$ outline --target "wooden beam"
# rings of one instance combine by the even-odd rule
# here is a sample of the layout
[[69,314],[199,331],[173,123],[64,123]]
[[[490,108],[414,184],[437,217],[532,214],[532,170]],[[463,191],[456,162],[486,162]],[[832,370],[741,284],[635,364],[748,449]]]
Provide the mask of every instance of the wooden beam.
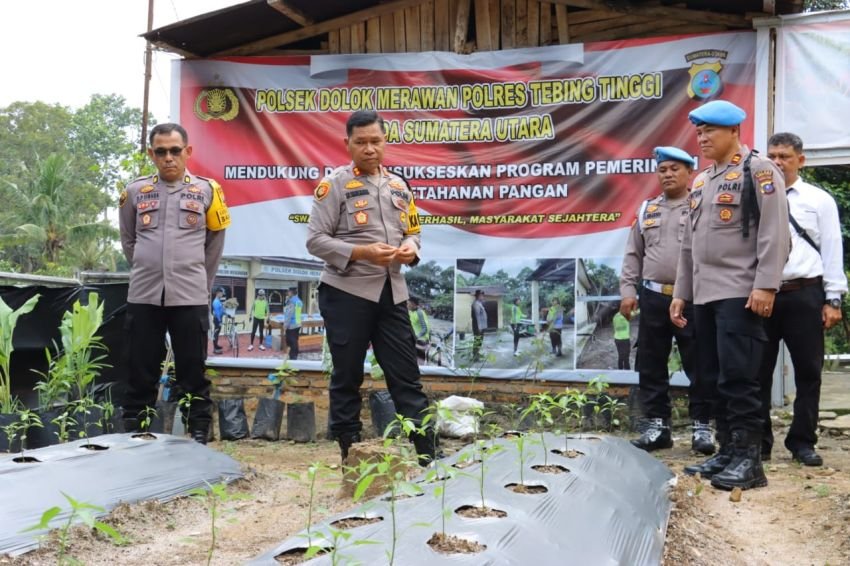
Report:
[[528,33],[528,0],[516,0],[515,9],[515,19],[516,23],[515,32],[515,45],[520,48],[529,46]]
[[371,18],[366,21],[366,53],[381,53],[381,25],[380,18]]
[[366,35],[365,22],[361,22],[351,26],[351,53],[366,53]]
[[271,7],[303,27],[313,25],[315,22],[308,16],[298,9],[286,2],[286,0],[267,0],[267,4]]
[[527,0],[528,39],[529,46],[539,46],[540,12],[540,5],[538,0]]
[[742,16],[705,11],[669,6],[655,6],[649,7],[639,5],[633,2],[612,2],[608,0],[548,0],[553,3],[568,6],[596,10],[610,11],[642,17],[649,17],[687,21],[688,23],[715,24],[740,28],[752,28],[752,21]]
[[539,45],[543,46],[551,44],[552,20],[552,4],[548,2],[540,2],[540,20]]
[[567,7],[562,5],[556,5],[555,7],[559,44],[566,45],[570,43],[570,34]]
[[393,53],[395,50],[394,18],[394,17],[392,13],[383,15],[380,17],[381,25],[380,29],[381,37],[380,44],[381,42],[381,52],[386,53]]
[[673,35],[690,34],[718,32],[726,31],[726,27],[715,25],[702,24],[683,25],[679,22],[676,26],[670,27],[656,28],[645,33],[632,36],[635,37],[653,37]]
[[351,39],[351,27],[347,26],[339,29],[340,41],[340,53],[347,54],[351,53],[352,44]]
[[450,51],[451,47],[449,10],[450,0],[434,0],[434,15],[435,37],[435,49],[438,51]]
[[516,17],[515,0],[502,0],[501,13],[501,49],[507,49],[514,48],[516,45],[515,31],[516,27],[515,15]]
[[574,37],[574,41],[584,42],[605,41],[620,39],[625,39],[650,32],[667,27],[682,27],[680,20],[661,20],[653,19],[616,28]]
[[500,49],[500,39],[501,33],[500,29],[501,23],[501,4],[500,0],[489,0],[489,7],[488,7],[490,18],[490,40],[493,51]]
[[335,30],[328,32],[328,49],[329,53],[336,54],[340,54],[340,39],[338,30]]
[[340,29],[371,18],[393,13],[411,6],[420,4],[422,0],[394,0],[383,4],[378,4],[365,9],[298,29],[278,34],[242,45],[215,53],[210,56],[232,56],[249,55],[319,35],[325,34],[334,29]]
[[622,17],[622,14],[616,12],[597,10],[584,10],[582,11],[574,11],[570,13],[570,23],[574,25],[578,24],[604,20]]
[[421,52],[420,9],[420,6],[412,6],[404,10],[405,20],[406,46],[408,52]]
[[434,26],[434,4],[433,0],[427,0],[420,7],[420,31],[421,50],[424,52],[434,50],[435,41]]
[[616,18],[606,20],[596,21],[580,24],[573,24],[571,27],[571,32],[574,38],[586,35],[593,33],[602,32],[636,23],[642,23],[653,20],[650,18],[643,18],[632,16],[621,15]]
[[150,42],[152,46],[164,51],[166,51],[180,55],[185,58],[192,59],[201,58],[202,56],[170,44],[168,42],[160,40],[154,40]]
[[395,45],[394,52],[403,53],[407,51],[407,47],[405,30],[404,13],[402,9],[393,14],[394,27]]
[[470,18],[470,8],[471,0],[459,0],[457,6],[457,13],[453,37],[453,49],[455,53],[461,53],[465,52]]
[[475,0],[474,9],[475,13],[476,35],[477,51],[490,51],[495,50],[491,42],[490,18],[489,7],[489,0]]

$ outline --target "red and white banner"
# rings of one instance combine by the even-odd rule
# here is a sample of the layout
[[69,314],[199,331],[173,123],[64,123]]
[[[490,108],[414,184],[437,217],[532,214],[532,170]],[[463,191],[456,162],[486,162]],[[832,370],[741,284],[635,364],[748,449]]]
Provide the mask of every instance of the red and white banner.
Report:
[[[194,173],[215,178],[224,187],[233,218],[225,250],[226,255],[309,257],[304,244],[313,191],[326,172],[349,161],[344,143],[346,118],[356,109],[375,109],[387,120],[388,136],[385,164],[406,177],[414,189],[423,224],[423,258],[490,257],[609,257],[622,255],[626,232],[641,201],[660,192],[651,150],[658,145],[676,145],[697,156],[695,133],[686,113],[709,100],[723,97],[754,115],[755,32],[738,32],[454,55],[445,53],[233,58],[179,62],[179,113],[195,151],[189,166]],[[743,127],[744,142],[752,143],[752,118]]]

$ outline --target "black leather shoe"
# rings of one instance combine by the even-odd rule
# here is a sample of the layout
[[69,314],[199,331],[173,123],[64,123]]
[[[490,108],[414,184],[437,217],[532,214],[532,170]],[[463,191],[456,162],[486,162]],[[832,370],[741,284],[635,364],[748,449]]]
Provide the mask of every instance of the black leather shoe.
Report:
[[631,440],[631,444],[638,448],[649,452],[654,450],[672,448],[673,442],[669,425],[669,421],[661,418],[651,418],[647,420],[648,425],[642,434],[638,439]]
[[352,433],[343,433],[338,436],[337,441],[339,445],[342,464],[345,464],[348,457],[348,453],[350,448],[353,444],[361,442],[361,437],[359,432]]
[[792,452],[792,459],[806,466],[817,467],[823,465],[823,461],[820,455],[817,454],[813,448],[802,448]]

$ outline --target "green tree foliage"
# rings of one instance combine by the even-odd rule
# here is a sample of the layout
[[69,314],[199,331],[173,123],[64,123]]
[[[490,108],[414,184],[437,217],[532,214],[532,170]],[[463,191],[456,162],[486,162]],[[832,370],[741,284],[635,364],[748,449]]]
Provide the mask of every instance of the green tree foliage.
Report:
[[850,1],[846,0],[804,0],[804,10],[808,12],[828,10],[834,10],[850,8]]
[[439,319],[450,320],[453,314],[454,266],[442,267],[433,260],[420,264],[407,271],[405,275],[409,290],[411,295],[417,298],[426,305],[431,315]]
[[118,232],[106,221],[106,212],[117,200],[118,188],[142,172],[144,160],[136,150],[140,130],[141,110],[127,107],[123,97],[116,95],[93,95],[88,104],[77,110],[41,102],[16,102],[0,110],[0,197],[5,205],[0,208],[0,265],[9,270],[56,275],[71,275],[79,270],[114,269],[120,260],[117,245]]

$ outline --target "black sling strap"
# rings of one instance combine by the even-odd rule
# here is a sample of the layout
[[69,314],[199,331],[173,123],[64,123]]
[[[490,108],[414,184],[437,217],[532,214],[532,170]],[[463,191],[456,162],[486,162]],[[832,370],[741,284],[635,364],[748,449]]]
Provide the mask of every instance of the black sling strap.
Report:
[[798,235],[802,238],[810,245],[820,254],[820,249],[813,240],[808,234],[799,224],[791,214],[790,207],[789,203],[789,209],[788,214],[790,223],[791,223]]
[[742,231],[744,239],[749,237],[750,220],[752,217],[757,225],[760,220],[760,211],[757,203],[754,184],[752,180],[750,165],[751,157],[758,153],[753,149],[744,160],[743,167],[744,184],[742,198]]

